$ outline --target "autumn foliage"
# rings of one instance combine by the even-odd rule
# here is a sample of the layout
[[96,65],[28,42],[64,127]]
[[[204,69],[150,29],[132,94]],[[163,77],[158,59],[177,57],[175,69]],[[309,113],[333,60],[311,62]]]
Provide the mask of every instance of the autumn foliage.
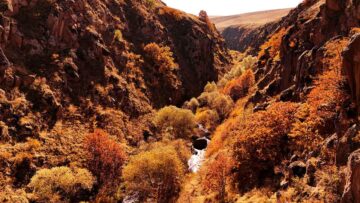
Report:
[[85,148],[88,153],[87,162],[88,160],[88,168],[97,178],[99,185],[109,185],[116,184],[116,181],[121,177],[122,167],[124,163],[125,159],[125,154],[121,146],[115,140],[111,139],[107,133],[101,130],[96,130],[87,136],[85,140]]
[[195,121],[195,117],[192,111],[185,109],[181,109],[174,106],[168,106],[159,110],[156,114],[153,121],[155,125],[160,131],[169,133],[175,138],[187,138],[191,137],[194,128],[196,124]]
[[267,173],[271,174],[275,165],[281,160],[287,156],[289,152],[288,149],[289,144],[287,141],[287,136],[290,131],[295,118],[294,114],[299,106],[294,103],[289,103],[279,102],[271,105],[267,110],[254,113],[243,123],[239,123],[235,128],[229,131],[229,136],[237,135],[237,141],[234,146],[235,152],[235,159],[238,163],[237,170],[238,170],[237,177],[238,183],[241,184],[241,188],[245,190],[257,185],[259,183],[260,173],[263,177]]
[[266,42],[259,48],[261,49],[259,53],[258,58],[260,59],[264,56],[268,54],[269,57],[275,60],[279,60],[280,58],[280,48],[282,41],[283,36],[287,33],[287,29],[283,28],[282,28],[272,35],[267,42]]
[[250,88],[255,84],[255,77],[253,72],[250,68],[249,70],[246,70],[241,76],[236,79],[234,79],[227,83],[224,89],[223,90],[224,93],[231,96],[231,98],[235,101],[245,96],[249,93]]
[[32,178],[29,186],[33,191],[36,196],[37,200],[41,202],[62,202],[62,200],[66,200],[66,202],[72,202],[82,200],[77,197],[81,197],[80,193],[85,191],[89,192],[92,188],[95,181],[95,179],[92,175],[88,170],[79,168],[71,169],[67,167],[55,167],[50,169],[42,169],[36,172],[36,173]]
[[159,15],[163,16],[165,15],[173,17],[176,21],[180,21],[185,17],[184,13],[179,10],[169,7],[165,6],[165,7],[160,8],[158,14],[159,12]]
[[206,192],[209,193],[215,192],[217,196],[216,197],[218,201],[222,202],[226,202],[226,187],[228,184],[227,182],[231,176],[230,174],[234,163],[232,159],[229,155],[222,153],[221,153],[216,156],[214,160],[213,160],[205,166],[205,170],[203,172],[202,170],[203,176],[203,187]]
[[164,84],[161,84],[167,86],[176,88],[180,83],[180,82],[177,78],[177,72],[179,68],[178,64],[175,61],[173,57],[173,53],[170,48],[171,47],[158,45],[157,43],[148,43],[144,48],[145,55],[145,59],[149,62],[152,69],[150,70],[156,74],[160,74],[159,76],[162,80]]
[[123,177],[125,182],[126,190],[130,193],[138,193],[140,200],[152,199],[152,202],[172,202],[180,191],[180,186],[184,173],[184,168],[176,150],[173,146],[166,146],[164,147],[157,147],[148,151],[142,152],[137,155],[131,157],[129,162],[123,170]]

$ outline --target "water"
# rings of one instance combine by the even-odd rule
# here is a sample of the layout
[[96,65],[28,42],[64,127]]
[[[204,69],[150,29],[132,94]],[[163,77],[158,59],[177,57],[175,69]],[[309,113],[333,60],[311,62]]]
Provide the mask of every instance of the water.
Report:
[[195,153],[192,155],[188,161],[189,171],[193,172],[194,173],[198,172],[205,158],[205,150],[199,150],[195,149]]

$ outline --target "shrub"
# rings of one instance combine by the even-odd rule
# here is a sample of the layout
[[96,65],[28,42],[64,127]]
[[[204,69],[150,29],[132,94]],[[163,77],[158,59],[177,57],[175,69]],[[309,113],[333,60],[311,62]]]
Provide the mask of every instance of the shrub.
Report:
[[162,131],[166,131],[170,133],[177,138],[189,138],[192,134],[194,127],[196,126],[194,114],[189,110],[181,109],[174,106],[168,106],[161,109],[157,112],[153,122],[156,126],[156,127]]
[[279,102],[272,105],[265,111],[256,112],[246,119],[244,123],[240,123],[233,128],[228,130],[229,134],[236,134],[238,138],[234,148],[235,160],[239,163],[237,176],[242,189],[246,190],[260,183],[261,176],[272,175],[273,171],[273,167],[289,154],[289,145],[287,136],[291,129],[293,123],[295,119],[294,115],[297,109],[297,104],[288,102]]
[[210,130],[210,131],[214,130],[217,125],[218,124],[220,119],[218,113],[215,111],[210,109],[206,109],[196,113],[195,117],[197,122],[198,123],[202,124],[205,128]]
[[63,198],[69,201],[75,201],[70,198],[77,198],[79,192],[83,190],[88,191],[92,189],[95,179],[88,170],[79,168],[71,169],[67,167],[55,167],[50,169],[42,169],[36,172],[36,174],[32,177],[30,182],[29,187],[33,189],[34,194],[38,197],[38,200],[43,201],[48,201],[55,202],[59,201]]
[[240,63],[236,65],[220,79],[218,83],[219,87],[225,87],[229,80],[230,81],[241,76],[243,72],[250,69],[254,67],[257,61],[257,58],[252,56],[248,56],[244,58],[243,59]]
[[156,0],[143,0],[144,3],[146,7],[150,9],[151,10],[155,9],[157,5]]
[[287,33],[288,29],[283,28],[279,30],[270,37],[269,40],[264,43],[260,48],[260,50],[258,58],[260,59],[267,54],[268,51],[268,56],[274,60],[280,60],[280,48],[282,41],[283,36]]
[[85,148],[88,153],[87,161],[89,170],[98,178],[98,183],[101,185],[110,185],[117,184],[116,180],[117,182],[121,176],[122,167],[125,160],[125,154],[121,146],[115,141],[110,138],[108,134],[101,130],[96,129],[94,133],[88,134],[85,140]]
[[313,150],[320,142],[322,139],[318,134],[316,131],[316,122],[314,119],[314,115],[310,116],[310,107],[309,105],[305,103],[300,106],[295,115],[295,121],[292,126],[291,132],[289,133],[289,137],[293,143],[297,143],[293,145],[291,145],[291,150],[298,154],[299,154]]
[[212,109],[216,110],[220,118],[220,120],[222,120],[228,116],[231,111],[234,104],[232,100],[229,96],[222,94],[217,91],[212,91],[214,92],[205,92],[200,95],[198,99],[200,104],[200,106],[206,106]]
[[172,17],[176,20],[174,21],[180,21],[185,17],[184,13],[179,10],[165,6],[166,7],[163,7],[159,9],[159,13],[158,14],[162,16],[165,15]]
[[151,67],[151,71],[153,71],[153,74],[160,74],[160,76],[158,76],[160,80],[159,83],[163,82],[164,83],[160,85],[163,85],[167,87],[172,87],[173,89],[177,89],[177,88],[181,83],[178,78],[177,76],[177,72],[179,68],[178,64],[175,61],[173,57],[173,53],[171,52],[170,47],[164,46],[159,46],[159,45],[155,43],[151,43],[149,44],[148,44],[144,47],[145,57],[149,63]]
[[197,108],[199,107],[199,103],[197,99],[195,98],[194,98],[190,99],[191,100],[185,102],[183,106],[183,108],[191,110],[194,114],[195,113]]
[[222,153],[216,156],[216,158],[206,165],[204,173],[203,184],[204,189],[207,193],[212,192],[216,192],[217,194],[217,199],[221,202],[225,202],[226,197],[226,193],[227,179],[229,178],[232,166],[233,166],[233,162],[230,157]]
[[223,91],[225,94],[230,95],[232,99],[236,101],[237,100],[245,96],[249,93],[250,88],[255,84],[255,77],[253,72],[250,68],[249,70],[246,70],[245,73],[238,78],[231,81],[226,85]]
[[146,152],[141,153],[132,157],[129,162],[125,167],[123,171],[123,176],[125,183],[126,190],[130,193],[135,192],[141,195],[140,200],[150,199],[148,198],[154,199],[158,202],[170,202],[172,198],[176,197],[180,190],[180,186],[184,172],[184,168],[180,160],[174,147],[169,146],[165,147],[158,147]]
[[204,92],[212,92],[217,91],[217,86],[215,82],[208,82],[204,88]]
[[154,43],[149,43],[151,44],[147,44],[144,48],[144,50],[147,56],[153,60],[155,66],[156,65],[158,69],[161,73],[167,73],[168,71],[172,71],[178,69],[178,65],[174,61],[173,54],[170,49],[170,47],[164,46],[159,46],[158,44]]
[[257,58],[253,56],[249,55],[250,56],[246,56],[242,61],[241,64],[244,69],[245,70],[252,69],[255,65],[257,62]]
[[119,29],[115,30],[114,34],[114,38],[113,39],[119,42],[123,40],[123,38],[121,30],[117,30]]

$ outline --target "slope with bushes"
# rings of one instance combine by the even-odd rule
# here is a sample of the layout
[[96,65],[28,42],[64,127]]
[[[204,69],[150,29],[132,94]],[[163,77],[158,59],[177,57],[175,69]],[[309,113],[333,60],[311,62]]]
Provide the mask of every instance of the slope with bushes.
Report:
[[[226,71],[231,62],[231,58],[224,46],[224,41],[209,20],[205,12],[198,17],[168,7],[159,0],[94,0],[67,1],[53,0],[19,1],[1,0],[0,5],[0,157],[1,162],[0,183],[0,201],[18,202],[17,199],[41,202],[42,201],[113,201],[123,199],[121,170],[128,160],[128,155],[136,154],[146,140],[159,140],[152,118],[156,110],[167,105],[180,105],[186,100],[201,93],[207,82],[215,80]],[[67,183],[59,179],[47,180],[53,182],[51,188],[41,190],[42,184],[36,178],[60,173],[75,178]],[[84,168],[91,173],[91,185],[89,175],[79,176],[74,168]],[[56,167],[69,167],[61,172]],[[82,187],[77,186],[85,181],[86,185]],[[38,174],[39,170],[51,170]],[[68,191],[67,186],[75,190]]]

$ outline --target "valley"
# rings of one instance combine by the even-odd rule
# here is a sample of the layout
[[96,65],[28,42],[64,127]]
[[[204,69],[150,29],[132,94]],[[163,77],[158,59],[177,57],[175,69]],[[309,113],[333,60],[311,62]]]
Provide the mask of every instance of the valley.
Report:
[[327,202],[356,203],[360,198],[359,185],[360,163],[359,110],[360,2],[355,0],[305,0],[295,8],[266,11],[221,17],[209,17],[205,10],[197,16],[167,6],[161,0],[5,0],[0,3],[0,202],[33,203],[50,202],[87,202],[106,203],[119,202],[198,203],[227,202],[231,203],[262,202]]

